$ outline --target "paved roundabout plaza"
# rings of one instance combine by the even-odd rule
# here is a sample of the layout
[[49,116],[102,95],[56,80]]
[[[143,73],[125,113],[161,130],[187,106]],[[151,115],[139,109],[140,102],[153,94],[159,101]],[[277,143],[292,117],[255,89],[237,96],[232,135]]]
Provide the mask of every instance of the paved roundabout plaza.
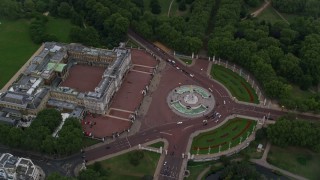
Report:
[[181,116],[191,118],[195,118],[207,115],[209,113],[213,110],[215,103],[214,97],[213,96],[210,92],[203,88],[198,86],[192,85],[184,85],[176,88],[171,91],[167,97],[167,102],[172,111]]

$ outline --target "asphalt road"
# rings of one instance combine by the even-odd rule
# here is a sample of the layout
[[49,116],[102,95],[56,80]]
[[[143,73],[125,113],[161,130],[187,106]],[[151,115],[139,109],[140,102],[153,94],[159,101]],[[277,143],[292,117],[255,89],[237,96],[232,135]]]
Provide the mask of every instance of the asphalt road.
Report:
[[[169,146],[167,150],[167,154],[162,165],[160,172],[160,179],[178,179],[179,173],[183,160],[182,154],[186,154],[188,152],[187,145],[190,134],[198,130],[207,129],[215,126],[225,120],[225,118],[233,114],[243,115],[258,118],[269,115],[272,119],[276,119],[281,116],[287,114],[287,112],[280,110],[272,109],[255,105],[236,103],[225,88],[218,83],[209,79],[204,73],[196,69],[188,67],[176,60],[176,64],[180,69],[179,71],[183,70],[191,74],[194,74],[194,77],[187,76],[198,83],[205,88],[211,88],[216,102],[215,111],[220,113],[222,117],[209,120],[207,125],[203,127],[202,117],[188,120],[179,125],[174,122],[155,127],[141,131],[131,136],[119,139],[109,144],[86,151],[84,154],[87,161],[91,161],[129,148],[141,144],[160,138],[164,138],[169,142]],[[34,163],[42,168],[47,175],[53,172],[58,172],[65,176],[75,176],[74,171],[75,167],[83,162],[82,154],[79,153],[60,160],[52,159],[46,159],[41,155],[31,154],[20,151],[14,151],[4,147],[0,147],[0,153],[8,152],[16,156],[27,157],[31,159]],[[165,60],[170,59],[174,59],[174,57],[162,51],[149,42],[133,32],[129,30],[129,36],[133,37],[155,54]],[[319,120],[319,118],[312,116],[299,114],[295,117],[302,119]],[[218,124],[214,121],[218,119]]]
[[[203,126],[202,121],[205,118],[196,118],[185,121],[181,124],[171,123],[148,129],[123,139],[119,139],[107,145],[90,150],[85,153],[87,161],[91,161],[107,155],[112,154],[136,145],[145,143],[158,138],[165,138],[169,141],[168,153],[163,161],[168,163],[162,165],[160,173],[160,179],[178,179],[178,175],[183,162],[182,153],[186,153],[188,150],[186,149],[189,137],[195,130],[207,129],[217,125],[218,124],[212,121],[205,126]],[[176,61],[176,65],[185,71],[194,75],[192,78],[205,88],[211,88],[216,102],[215,112],[220,112],[221,116],[218,123],[222,122],[225,118],[233,114],[237,114],[261,119],[269,114],[272,119],[275,119],[286,114],[286,112],[280,110],[265,108],[267,107],[260,107],[254,104],[248,105],[234,102],[232,97],[230,97],[228,91],[218,83],[211,80],[205,75]],[[129,31],[129,35],[137,40],[155,54],[165,60],[170,59],[174,59],[174,57],[162,51],[151,43],[145,40],[138,35],[131,31]],[[319,119],[315,117],[304,115],[299,115],[299,118],[312,119]],[[106,149],[107,146],[111,148]]]

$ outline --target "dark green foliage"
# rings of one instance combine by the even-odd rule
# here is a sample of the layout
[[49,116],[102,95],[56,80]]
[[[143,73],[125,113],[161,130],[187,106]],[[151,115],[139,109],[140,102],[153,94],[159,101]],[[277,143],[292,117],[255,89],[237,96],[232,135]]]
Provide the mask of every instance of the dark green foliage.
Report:
[[179,3],[178,9],[181,11],[185,11],[186,9],[186,4],[185,0],[181,0]]
[[88,27],[84,29],[77,27],[73,27],[70,32],[70,39],[74,42],[82,43],[83,44],[89,46],[98,46],[99,44],[99,35],[97,31],[92,27]]
[[261,175],[257,172],[255,168],[246,162],[244,161],[240,162],[233,162],[222,170],[222,173],[221,173],[219,178],[222,179],[233,179],[237,180],[246,179],[261,179]]
[[229,157],[224,155],[220,156],[219,162],[220,161],[224,166],[226,166],[230,165],[231,161]]
[[255,140],[260,141],[267,138],[267,128],[261,128],[257,130],[255,136]]
[[318,152],[320,151],[320,136],[319,132],[320,130],[320,126],[317,124],[305,121],[290,120],[283,118],[279,120],[274,124],[269,126],[268,125],[267,131],[268,139],[274,144],[282,147],[291,146],[295,146],[306,147]]
[[140,161],[140,160],[144,158],[144,154],[143,151],[133,151],[135,152],[130,152],[128,155],[129,162],[134,166],[135,166],[139,165]]
[[30,35],[33,42],[37,44],[48,41],[56,41],[58,40],[57,37],[51,34],[46,33],[46,23],[48,20],[46,16],[38,15],[36,15],[36,18],[31,22],[30,29]]
[[252,7],[256,7],[260,4],[260,0],[244,0],[246,4],[247,4]]
[[307,16],[311,16],[317,18],[319,17],[320,13],[320,1],[318,0],[273,0],[272,3],[272,5],[280,11],[282,12],[289,13],[304,14]]
[[82,146],[82,140],[83,134],[81,125],[78,119],[74,118],[66,118],[64,125],[58,134],[58,137],[52,137],[53,133],[60,124],[62,120],[60,112],[54,109],[46,109],[38,113],[37,117],[32,122],[30,127],[24,129],[18,128],[0,124],[0,140],[1,144],[7,145],[14,148],[21,148],[21,149],[34,151],[43,152],[50,155],[55,154],[63,155],[67,155],[71,154],[80,150]]
[[100,175],[99,172],[93,171],[95,170],[88,168],[90,169],[88,169],[81,171],[80,172],[78,177],[76,178],[79,180],[89,180],[98,179]]
[[161,12],[161,7],[158,0],[151,0],[150,3],[151,12],[154,14],[160,14]]
[[3,17],[11,19],[15,19],[19,17],[21,12],[21,6],[17,1],[11,0],[1,0],[0,11],[0,17]]

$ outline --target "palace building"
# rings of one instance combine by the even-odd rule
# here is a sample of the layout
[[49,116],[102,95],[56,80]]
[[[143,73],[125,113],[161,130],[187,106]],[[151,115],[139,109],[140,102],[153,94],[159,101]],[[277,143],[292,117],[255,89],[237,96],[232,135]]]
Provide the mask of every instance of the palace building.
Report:
[[[30,116],[35,116],[41,110],[46,107],[53,107],[65,110],[69,110],[73,114],[82,114],[78,111],[88,111],[100,114],[105,114],[110,104],[112,97],[119,89],[126,74],[132,65],[131,58],[131,54],[130,50],[125,48],[123,44],[118,47],[111,50],[86,47],[79,44],[66,44],[54,42],[46,42],[40,47],[40,51],[33,58],[29,64],[7,91],[0,94],[0,121],[6,123],[14,125],[20,120]],[[93,90],[83,92],[78,89],[61,85],[69,76],[69,72],[74,66],[83,66],[105,68],[101,76],[101,80]],[[74,82],[77,83],[87,83],[85,82]],[[90,76],[90,74],[85,75]]]

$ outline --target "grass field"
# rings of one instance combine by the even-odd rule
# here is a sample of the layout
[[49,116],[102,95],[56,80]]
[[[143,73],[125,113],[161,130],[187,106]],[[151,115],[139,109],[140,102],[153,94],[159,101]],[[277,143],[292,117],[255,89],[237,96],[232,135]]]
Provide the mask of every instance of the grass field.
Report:
[[192,59],[183,58],[177,57],[185,63],[189,65],[192,63]]
[[92,139],[87,137],[83,137],[83,146],[86,147],[93,146],[91,145],[97,144],[101,142],[100,140]]
[[213,64],[211,70],[211,74],[213,78],[217,80],[221,83],[230,91],[233,96],[237,98],[237,100],[242,101],[254,103],[258,104],[259,102],[258,97],[253,88],[248,84],[244,78],[240,76],[236,73],[231,70],[219,65],[218,65]]
[[242,142],[251,134],[253,129],[256,125],[256,121],[243,119],[239,118],[235,118],[235,119],[230,120],[225,124],[218,128],[208,132],[202,133],[195,137],[194,137],[191,148],[191,154],[207,154],[209,151],[209,146],[210,148],[210,152],[211,154],[219,152],[219,146],[221,146],[220,152],[221,151],[228,150],[229,146],[229,142],[231,142],[231,146],[230,147],[233,147],[239,144],[240,142],[241,136],[242,138]]
[[49,20],[46,25],[46,30],[48,34],[52,34],[56,36],[58,38],[59,42],[70,43],[71,41],[69,36],[72,25],[69,19],[64,19],[52,17],[48,16]]
[[101,162],[103,168],[108,169],[110,169],[110,176],[108,176],[108,180],[120,180],[124,179],[137,180],[141,180],[141,178],[145,175],[152,175],[153,177],[159,158],[160,158],[160,154],[152,152],[147,151],[143,151],[144,155],[144,158],[140,161],[139,165],[135,166],[131,165],[129,161],[128,154],[128,153],[121,155],[105,160]]
[[137,43],[130,39],[129,40],[126,45],[126,47],[131,48],[131,47],[134,48],[138,48],[139,46]]
[[276,12],[273,8],[274,7],[270,6],[266,8],[257,18],[260,20],[264,20],[269,22],[273,24],[274,23],[278,21],[283,21],[283,20]]
[[0,60],[0,87],[2,88],[9,80],[20,68],[31,56],[40,46],[33,43],[29,35],[29,29],[30,21],[23,19],[12,21],[0,19],[1,24],[0,25],[0,55],[1,53]]
[[150,145],[149,146],[149,147],[160,148],[160,147],[164,147],[164,142],[161,141]]
[[282,148],[272,145],[267,158],[268,162],[280,168],[307,178],[311,180],[319,180],[320,178],[320,172],[319,174],[320,166],[320,153],[314,153],[307,149],[291,147]]
[[[2,88],[9,80],[20,68],[31,56],[41,45],[34,44],[31,40],[29,33],[30,20],[23,19],[15,20],[4,20],[0,19],[0,55],[1,53],[0,62],[0,87]],[[71,28],[71,24],[69,20],[60,19],[56,19],[50,16],[47,25],[47,33],[53,34],[57,37],[59,41],[64,42],[70,42],[69,36],[69,32]]]

